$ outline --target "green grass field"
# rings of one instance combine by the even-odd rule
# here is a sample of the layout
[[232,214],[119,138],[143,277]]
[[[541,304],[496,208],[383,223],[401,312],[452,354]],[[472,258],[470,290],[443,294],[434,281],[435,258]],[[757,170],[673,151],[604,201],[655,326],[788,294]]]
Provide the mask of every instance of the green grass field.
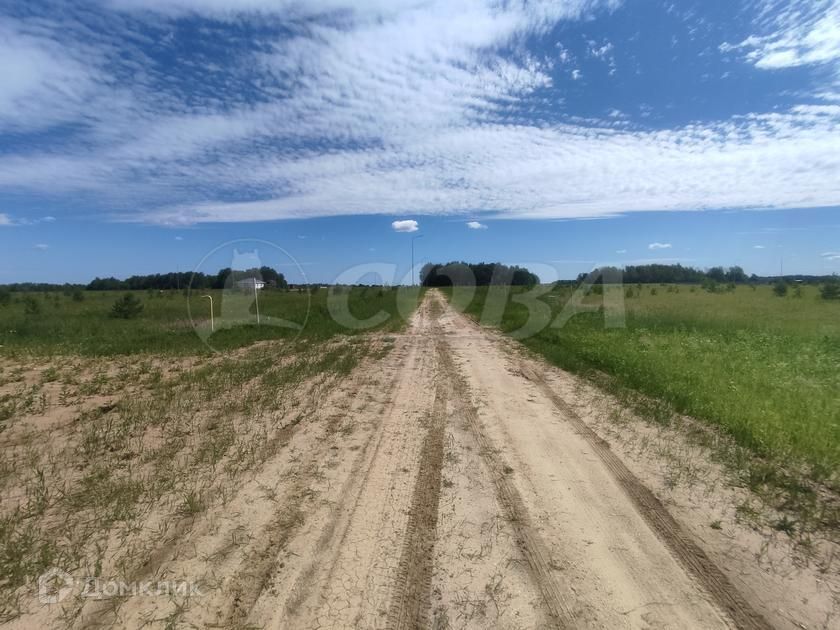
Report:
[[[808,478],[838,489],[840,464],[840,304],[819,299],[816,287],[801,287],[801,297],[776,297],[770,288],[741,286],[732,292],[711,293],[687,286],[635,285],[631,287],[607,287],[608,297],[592,293],[582,300],[583,305],[601,305],[624,297],[626,327],[606,328],[604,315],[572,306],[573,317],[561,328],[550,327],[522,340],[525,345],[565,369],[591,375],[607,373],[610,383],[625,390],[638,392],[667,403],[670,409],[705,420],[724,429],[741,445],[773,462],[803,470]],[[512,300],[495,307],[504,313],[498,324],[505,332],[514,333],[526,323],[528,309]],[[567,305],[572,289],[554,289],[540,297],[555,318]],[[474,300],[460,307],[477,319],[489,312],[486,290],[479,290]],[[755,466],[749,474],[771,476],[779,474],[775,464],[758,473]],[[766,478],[750,480],[754,483],[773,482]]]
[[[323,340],[337,334],[351,334],[376,330],[396,330],[404,324],[403,314],[412,312],[417,292],[389,288],[369,287],[365,288],[344,288],[339,295],[342,301],[346,296],[351,317],[362,321],[379,315],[370,327],[352,327],[332,316],[328,309],[328,291],[322,288],[311,295],[305,292],[265,290],[260,295],[261,326],[256,325],[252,296],[213,291],[216,331],[209,336],[209,301],[201,296],[207,292],[192,293],[187,299],[181,292],[172,291],[160,293],[141,291],[132,292],[143,302],[143,310],[139,317],[127,320],[110,317],[112,304],[125,293],[106,291],[84,291],[81,302],[61,293],[15,293],[10,303],[0,306],[0,353],[11,355],[22,352],[41,354],[122,355],[142,352],[176,354],[189,354],[210,352],[207,343],[217,350],[227,350],[265,339],[289,339],[299,336],[306,339]],[[302,324],[302,328],[276,325],[279,320]]]

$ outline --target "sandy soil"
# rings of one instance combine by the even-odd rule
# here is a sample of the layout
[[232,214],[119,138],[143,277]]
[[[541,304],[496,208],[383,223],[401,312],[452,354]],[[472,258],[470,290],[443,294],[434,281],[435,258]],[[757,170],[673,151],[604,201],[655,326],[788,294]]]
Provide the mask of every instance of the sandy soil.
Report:
[[[306,420],[282,434],[275,454],[240,482],[231,501],[211,507],[181,529],[175,528],[145,569],[145,575],[189,577],[202,583],[202,594],[186,600],[130,597],[114,602],[86,602],[68,625],[136,627],[413,628],[834,628],[832,589],[837,592],[837,576],[820,573],[819,565],[795,566],[778,558],[774,568],[755,560],[767,542],[733,522],[720,532],[708,530],[709,520],[739,498],[735,492],[717,487],[715,498],[667,491],[662,481],[664,459],[632,449],[630,436],[612,448],[603,438],[614,403],[568,375],[531,358],[502,337],[453,311],[441,296],[430,291],[404,334],[394,336],[394,349],[385,356],[367,359],[351,376],[319,397]],[[57,606],[36,608],[11,623],[19,627],[45,627],[62,616]]]

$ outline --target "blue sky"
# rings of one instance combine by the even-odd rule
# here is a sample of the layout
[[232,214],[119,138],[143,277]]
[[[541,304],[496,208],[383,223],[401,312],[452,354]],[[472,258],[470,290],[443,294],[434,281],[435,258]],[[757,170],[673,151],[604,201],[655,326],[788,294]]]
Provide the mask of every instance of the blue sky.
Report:
[[[840,0],[657,2],[649,0],[453,1],[423,0],[82,0],[0,2],[0,281],[85,281],[95,276],[195,269],[216,246],[237,239],[262,239],[277,244],[302,265],[288,267],[290,278],[303,271],[309,280],[330,282],[352,265],[373,262],[397,265],[396,282],[407,272],[410,240],[417,235],[417,260],[498,260],[542,266],[541,276],[571,277],[595,264],[665,260],[700,266],[740,264],[752,273],[776,274],[783,258],[786,273],[840,273]],[[417,231],[396,231],[394,221],[416,221]]]

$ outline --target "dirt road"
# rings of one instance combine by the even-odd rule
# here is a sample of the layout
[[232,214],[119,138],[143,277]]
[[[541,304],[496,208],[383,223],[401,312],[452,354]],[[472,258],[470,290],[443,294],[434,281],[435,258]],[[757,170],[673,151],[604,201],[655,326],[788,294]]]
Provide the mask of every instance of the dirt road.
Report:
[[[270,454],[261,464],[243,475],[218,478],[224,498],[173,522],[165,505],[151,511],[131,533],[130,546],[116,536],[107,549],[102,575],[118,574],[129,580],[190,578],[202,591],[190,597],[73,598],[53,607],[35,601],[9,627],[253,627],[300,630],[322,628],[476,628],[770,628],[831,627],[831,580],[814,568],[789,567],[785,572],[757,570],[754,558],[763,541],[741,546],[735,535],[722,538],[725,547],[707,544],[709,510],[701,508],[699,521],[676,520],[618,454],[592,430],[594,416],[603,416],[591,390],[583,397],[571,377],[523,354],[512,342],[456,313],[440,294],[429,291],[403,334],[341,343],[372,343],[377,350],[346,377],[322,375],[287,394],[264,432],[254,432],[255,417],[242,416],[239,433],[251,429],[256,440],[242,442]],[[218,471],[238,461],[220,461]]]
[[769,627],[656,500],[534,371],[504,349],[494,337],[451,309],[439,295],[430,293],[416,314],[398,352],[396,370],[379,421],[330,498],[290,542],[285,564],[247,613],[248,621],[274,628],[538,628],[682,628]]

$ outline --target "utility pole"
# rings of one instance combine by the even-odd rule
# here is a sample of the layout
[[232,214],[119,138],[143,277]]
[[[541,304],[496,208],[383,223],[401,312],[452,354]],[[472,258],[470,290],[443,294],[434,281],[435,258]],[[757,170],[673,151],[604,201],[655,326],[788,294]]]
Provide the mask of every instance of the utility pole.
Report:
[[412,286],[416,285],[415,281],[414,268],[414,244],[415,240],[423,237],[422,233],[421,235],[417,235],[412,237],[411,242],[411,270]]
[[256,322],[259,327],[260,324],[259,301],[258,302],[257,278],[252,278],[256,308]]
[[213,299],[211,295],[204,295],[203,298],[205,298],[209,299],[210,303],[210,310],[211,328],[211,332],[215,331],[214,330],[214,318]]

